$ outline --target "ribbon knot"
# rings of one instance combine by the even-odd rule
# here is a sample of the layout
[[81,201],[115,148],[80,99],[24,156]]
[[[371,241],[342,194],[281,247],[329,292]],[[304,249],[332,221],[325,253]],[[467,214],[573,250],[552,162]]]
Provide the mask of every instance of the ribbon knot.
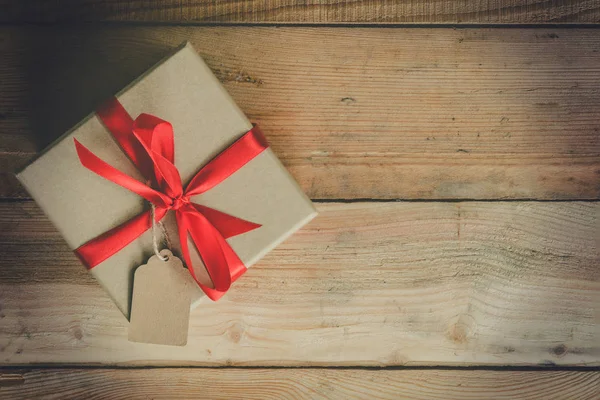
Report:
[[[115,97],[97,110],[97,114],[123,150],[145,179],[144,184],[103,161],[75,139],[75,146],[82,165],[97,174],[137,194],[157,207],[154,217],[158,223],[170,209],[175,212],[182,252],[189,272],[203,291],[213,300],[220,298],[235,280],[247,269],[225,239],[256,229],[262,226],[190,201],[192,197],[208,191],[238,170],[269,146],[257,125],[198,171],[184,189],[179,172],[174,164],[174,132],[170,123],[152,115],[142,114],[133,120]],[[119,251],[152,227],[151,211],[147,210],[124,223],[82,245],[75,252],[87,267],[91,269]],[[188,241],[198,251],[214,286],[209,288],[198,280],[192,263]]]
[[178,210],[183,206],[189,203],[189,198],[186,196],[180,196],[173,199],[172,200],[172,204],[167,208],[174,210]]

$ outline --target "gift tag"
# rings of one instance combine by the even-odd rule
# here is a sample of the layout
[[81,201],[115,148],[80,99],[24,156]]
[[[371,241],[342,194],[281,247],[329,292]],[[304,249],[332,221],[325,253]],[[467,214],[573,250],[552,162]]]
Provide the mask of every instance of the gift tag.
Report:
[[129,330],[128,341],[156,344],[180,346],[186,345],[187,341],[191,297],[190,299],[191,287],[194,282],[188,271],[184,267],[180,259],[176,257],[168,250],[162,250],[160,254],[169,258],[164,262],[155,255],[150,258],[146,264],[137,268],[134,275],[132,304]]

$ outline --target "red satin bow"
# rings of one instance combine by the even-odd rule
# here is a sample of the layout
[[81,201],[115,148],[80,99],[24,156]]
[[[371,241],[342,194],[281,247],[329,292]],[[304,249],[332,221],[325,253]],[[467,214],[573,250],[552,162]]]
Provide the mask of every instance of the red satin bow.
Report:
[[[142,114],[133,120],[115,97],[98,109],[97,114],[126,154],[150,184],[146,185],[111,166],[99,158],[75,139],[75,146],[82,165],[99,175],[139,195],[154,205],[156,221],[160,221],[169,210],[175,210],[182,252],[190,273],[209,298],[216,300],[226,293],[231,284],[247,269],[225,239],[253,230],[262,226],[189,201],[191,197],[208,191],[235,172],[267,148],[268,144],[257,126],[245,134],[202,168],[192,179],[184,191],[179,173],[174,164],[174,136],[171,124],[152,115]],[[150,209],[79,247],[75,252],[88,268],[92,268],[119,251],[152,227]],[[197,279],[190,257],[188,245],[188,234],[198,250],[215,288],[207,287]]]

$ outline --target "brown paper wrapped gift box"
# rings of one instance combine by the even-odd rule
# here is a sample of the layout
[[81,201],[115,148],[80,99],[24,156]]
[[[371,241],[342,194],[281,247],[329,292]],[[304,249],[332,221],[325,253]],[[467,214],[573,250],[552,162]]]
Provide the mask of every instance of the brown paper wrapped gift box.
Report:
[[[92,113],[53,144],[34,161],[17,174],[18,178],[62,234],[70,247],[74,249],[143,211],[146,206],[142,198],[96,175],[82,166],[76,154],[73,138],[77,139],[103,160],[142,182],[142,176],[124,154],[96,115]],[[185,185],[201,167],[252,127],[250,123],[190,44],[186,44],[156,65],[118,94],[117,98],[133,118],[142,113],[152,114],[172,123],[175,135],[175,164]],[[267,149],[227,179],[209,191],[193,198],[195,202],[262,225],[262,227],[227,240],[248,268],[278,244],[317,215],[314,207],[271,150]],[[151,231],[147,232],[90,271],[110,295],[123,314],[129,318],[133,272],[153,254]],[[171,211],[164,220],[176,254],[180,251],[174,217]],[[195,286],[192,303],[193,308],[206,296]],[[199,254],[192,252],[192,258],[197,270],[203,270]],[[204,270],[201,280],[210,285],[210,279]]]

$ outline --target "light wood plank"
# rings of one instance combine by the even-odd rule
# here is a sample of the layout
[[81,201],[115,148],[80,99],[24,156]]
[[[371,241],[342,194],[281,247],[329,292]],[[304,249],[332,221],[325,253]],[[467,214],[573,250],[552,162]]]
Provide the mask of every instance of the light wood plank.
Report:
[[600,79],[600,36],[593,30],[474,29],[358,29],[107,26],[88,28],[0,28],[0,156],[0,197],[8,198],[27,197],[11,175],[14,170],[94,108],[101,99],[110,96],[184,40],[189,39],[206,60],[244,111],[263,127],[274,149],[311,199],[600,199]]
[[35,205],[30,202],[0,203],[0,246],[3,250],[0,273],[0,363],[8,365],[71,363],[122,365],[255,365],[304,366],[360,365],[375,366],[408,365],[600,365],[600,264],[600,202],[414,202],[319,204],[320,216],[248,271],[223,300],[201,306],[192,313],[187,348],[154,347],[127,342],[127,326],[124,318],[99,286],[83,270]]
[[312,369],[178,369],[58,369],[19,371],[0,371],[0,394],[12,399],[109,399],[113,400],[126,399],[267,399],[419,399],[428,400],[443,399],[447,400],[458,399],[462,400],[487,398],[521,400],[596,399],[600,389],[600,371],[481,371],[457,370],[344,370]]
[[50,2],[46,0],[1,0],[0,5],[0,22],[70,22],[93,21],[138,21],[155,22],[160,21],[184,23],[188,22],[283,23],[323,23],[327,24],[344,23],[428,23],[477,24],[496,23],[510,24],[519,23],[600,23],[600,6],[596,0],[567,0],[551,2],[540,0],[501,0],[479,1],[427,0],[412,1],[360,0],[314,0],[309,2],[296,0],[164,0],[151,2],[134,0],[96,0],[80,1],[66,0]]

